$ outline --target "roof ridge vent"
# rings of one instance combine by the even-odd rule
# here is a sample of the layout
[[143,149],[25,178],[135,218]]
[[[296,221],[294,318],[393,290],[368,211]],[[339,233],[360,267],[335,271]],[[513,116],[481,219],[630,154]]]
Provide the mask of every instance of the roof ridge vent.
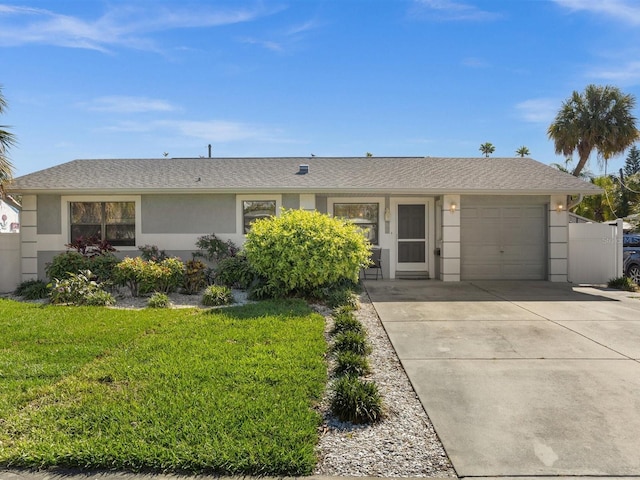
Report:
[[299,171],[295,174],[300,175],[304,175],[309,173],[309,165],[307,164],[300,164],[299,167]]

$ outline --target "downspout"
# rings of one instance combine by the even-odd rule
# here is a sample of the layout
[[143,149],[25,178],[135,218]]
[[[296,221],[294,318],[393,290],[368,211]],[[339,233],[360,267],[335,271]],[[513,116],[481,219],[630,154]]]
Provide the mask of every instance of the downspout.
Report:
[[583,200],[584,196],[581,192],[578,196],[577,200],[572,201],[573,197],[572,195],[569,195],[567,200],[567,211],[579,204]]

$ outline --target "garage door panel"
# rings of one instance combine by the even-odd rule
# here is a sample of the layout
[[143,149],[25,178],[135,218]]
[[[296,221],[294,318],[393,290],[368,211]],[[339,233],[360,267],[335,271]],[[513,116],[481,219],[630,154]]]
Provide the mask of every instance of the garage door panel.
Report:
[[521,265],[510,265],[506,264],[501,270],[501,279],[524,280],[538,280],[545,275],[545,271],[542,267],[530,265],[525,266]]
[[519,220],[523,215],[523,208],[521,207],[503,207],[502,212],[501,218],[509,218]]
[[547,245],[546,210],[545,205],[491,205],[475,206],[468,208],[463,205],[461,212],[461,274],[463,279],[546,279],[547,257]]

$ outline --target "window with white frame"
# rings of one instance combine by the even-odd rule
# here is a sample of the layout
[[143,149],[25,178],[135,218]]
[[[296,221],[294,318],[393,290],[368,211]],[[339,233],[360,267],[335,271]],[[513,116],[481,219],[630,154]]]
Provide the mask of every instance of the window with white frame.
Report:
[[106,241],[115,246],[135,246],[135,234],[136,230],[135,219],[135,202],[83,202],[70,202],[70,241],[74,242],[80,238],[95,238],[101,241]]
[[252,223],[260,219],[276,216],[276,200],[242,200],[242,207],[243,231],[244,235],[251,230]]
[[373,244],[378,245],[379,207],[379,203],[333,203],[333,216],[344,219],[356,225],[363,230],[369,241]]

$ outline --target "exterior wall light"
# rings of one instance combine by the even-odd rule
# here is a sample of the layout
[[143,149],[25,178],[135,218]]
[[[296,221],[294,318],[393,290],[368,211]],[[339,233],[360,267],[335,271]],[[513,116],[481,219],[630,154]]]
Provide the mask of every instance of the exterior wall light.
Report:
[[562,203],[558,203],[556,206],[556,211],[557,213],[561,213],[564,209],[564,205]]
[[450,213],[453,214],[456,212],[457,207],[456,203],[450,203],[449,208]]
[[387,223],[388,222],[391,220],[391,213],[389,208],[385,208],[384,215],[384,219]]

